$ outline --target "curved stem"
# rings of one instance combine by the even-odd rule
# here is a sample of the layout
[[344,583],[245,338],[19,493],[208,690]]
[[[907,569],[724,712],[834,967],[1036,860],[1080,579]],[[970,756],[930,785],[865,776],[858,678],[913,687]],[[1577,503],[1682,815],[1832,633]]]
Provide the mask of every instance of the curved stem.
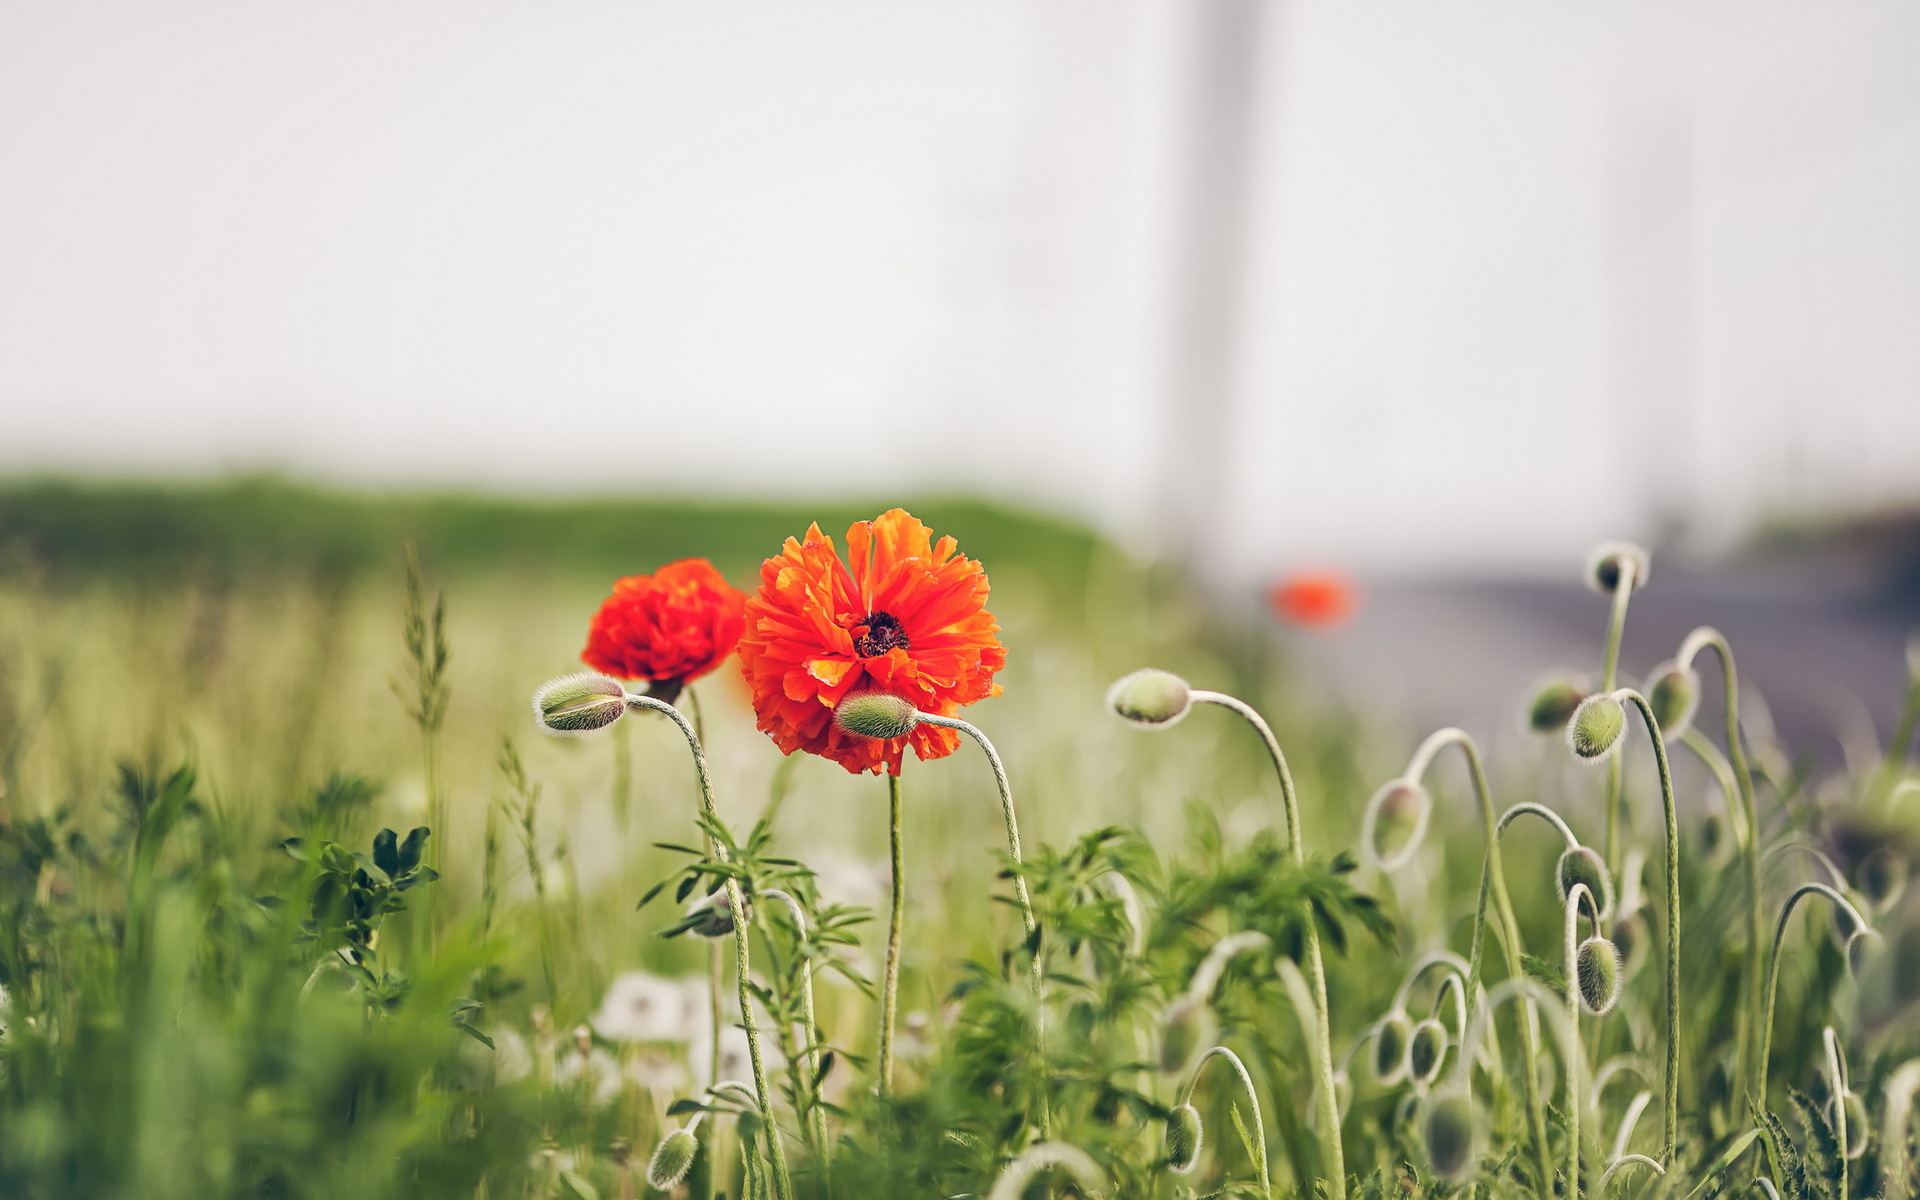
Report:
[[[1322,1125],[1326,1141],[1327,1165],[1334,1200],[1346,1200],[1346,1177],[1338,1105],[1334,1087],[1329,1008],[1325,970],[1317,928],[1309,921],[1306,936],[1306,954],[1313,993],[1317,1031],[1311,1049],[1317,1075]],[[1248,722],[1260,734],[1279,778],[1293,860],[1297,866],[1304,866],[1305,858],[1297,796],[1286,758],[1270,726],[1256,709],[1235,697],[1217,692],[1196,690],[1191,693],[1193,703],[1211,703],[1232,710]]]
[[1582,1098],[1579,1080],[1584,1054],[1579,1032],[1579,1017],[1581,1009],[1577,964],[1578,950],[1578,926],[1582,900],[1597,911],[1598,901],[1584,883],[1576,882],[1569,888],[1564,907],[1564,965],[1569,1045],[1565,1063],[1568,1137],[1567,1195],[1575,1200],[1580,1196],[1579,1173]]
[[[1523,979],[1522,944],[1506,883],[1500,849],[1499,823],[1495,813],[1490,785],[1476,742],[1462,730],[1449,726],[1430,735],[1415,752],[1405,777],[1417,783],[1440,750],[1449,745],[1457,745],[1467,760],[1471,782],[1481,812],[1485,847],[1481,881],[1471,939],[1468,974],[1469,1010],[1476,1013],[1485,996],[1480,976],[1483,964],[1487,906],[1491,896],[1500,924],[1500,938],[1509,976]],[[1529,1018],[1521,1022],[1525,1060],[1520,1073],[1543,1197],[1551,1196],[1552,1172],[1548,1148],[1544,1101],[1539,1092],[1535,1063],[1539,1052],[1538,1032],[1529,1007]],[[1471,1052],[1460,1055],[1461,1069],[1470,1077]]]
[[1633,703],[1639,710],[1653,748],[1660,780],[1666,829],[1667,959],[1666,979],[1667,1005],[1667,1034],[1662,1161],[1674,1162],[1677,1140],[1679,1069],[1681,917],[1679,875],[1679,836],[1672,776],[1658,722],[1646,698],[1633,689],[1617,689],[1613,694],[1617,700]]
[[1214,1046],[1207,1050],[1197,1063],[1181,1096],[1181,1104],[1189,1104],[1201,1073],[1208,1061],[1215,1057],[1224,1058],[1232,1066],[1244,1088],[1251,1109],[1256,1135],[1257,1166],[1263,1194],[1270,1198],[1272,1194],[1264,1124],[1257,1094],[1252,1080],[1242,1061],[1232,1050],[1223,1046]]
[[[1762,922],[1759,859],[1760,830],[1751,768],[1744,748],[1739,717],[1737,667],[1728,641],[1713,627],[1699,627],[1687,636],[1675,661],[1687,668],[1701,649],[1713,649],[1722,669],[1726,751],[1746,828],[1743,855],[1748,897],[1746,916],[1748,953],[1744,971],[1746,1020],[1750,1028],[1761,1019],[1759,950]],[[1758,1078],[1758,1066],[1749,1060],[1746,1071],[1748,1079]],[[1757,1039],[1749,1035],[1750,1051]]]
[[[1618,573],[1613,591],[1606,636],[1601,692],[1612,691],[1616,685],[1619,654],[1629,601],[1635,586],[1635,567],[1631,557],[1623,554],[1619,559]],[[1623,793],[1621,755],[1615,754],[1609,758],[1605,803],[1605,857],[1608,870],[1617,874],[1620,868],[1619,835]]]
[[881,1025],[879,1037],[879,1089],[882,1096],[891,1096],[893,1088],[894,1037],[897,1009],[897,996],[905,895],[901,833],[901,781],[898,775],[889,773],[887,777],[889,801],[889,849],[891,869],[891,897],[887,945],[883,978]]
[[797,899],[783,889],[764,889],[763,896],[782,900],[801,937],[801,987],[802,1011],[807,1037],[805,1060],[808,1071],[807,1089],[810,1094],[809,1107],[809,1130],[814,1152],[820,1159],[823,1171],[831,1156],[824,1108],[820,1094],[820,1037],[815,1008],[813,982],[813,958],[808,944],[810,929],[803,910]]
[[1389,1007],[1390,1011],[1403,1010],[1414,986],[1423,975],[1434,967],[1444,965],[1463,976],[1471,976],[1473,966],[1453,952],[1442,950],[1428,953],[1415,962],[1403,978]]
[[1882,1167],[1882,1180],[1896,1185],[1898,1192],[1888,1192],[1902,1200],[1909,1200],[1912,1195],[1907,1162],[1906,1147],[1915,1094],[1920,1090],[1920,1057],[1906,1061],[1894,1070],[1882,1086],[1885,1098],[1881,1150],[1891,1160]]
[[1503,835],[1508,825],[1521,816],[1532,815],[1542,818],[1554,826],[1564,839],[1565,847],[1570,850],[1578,848],[1579,842],[1563,818],[1546,806],[1532,802],[1523,802],[1512,805],[1501,815],[1495,833]]
[[1771,956],[1766,985],[1764,1014],[1760,1032],[1756,1100],[1763,1108],[1766,1103],[1766,1092],[1782,945],[1789,920],[1801,899],[1810,895],[1822,895],[1846,912],[1861,926],[1865,925],[1864,919],[1838,891],[1824,884],[1808,883],[1797,888],[1784,903],[1774,933]]
[[1660,1176],[1664,1176],[1666,1172],[1664,1167],[1657,1161],[1645,1155],[1632,1154],[1619,1156],[1608,1165],[1595,1185],[1595,1192],[1602,1191],[1605,1186],[1618,1171],[1629,1165],[1643,1165],[1648,1167]]
[[1201,1004],[1211,1004],[1212,995],[1225,968],[1233,957],[1243,952],[1267,948],[1272,943],[1266,935],[1256,930],[1244,930],[1226,936],[1216,941],[1191,977],[1187,991],[1191,998]]
[[[729,876],[725,885],[734,931],[737,982],[743,1027],[747,1035],[759,1108],[766,1117],[767,1140],[773,1162],[777,1200],[791,1200],[793,1190],[778,1125],[773,1118],[773,1108],[757,1023],[753,1010],[750,981],[749,928],[743,895],[737,880]],[[719,823],[709,769],[698,733],[675,706],[650,697],[629,694],[625,702],[631,707],[641,707],[664,713],[676,724],[688,742],[694,760],[704,813],[711,827]],[[709,828],[707,836],[709,854],[718,862],[730,861],[727,850]]]
[[1838,1197],[1842,1200],[1850,1199],[1849,1174],[1851,1144],[1849,1138],[1845,1100],[1848,1090],[1844,1057],[1841,1052],[1837,1035],[1830,1025],[1823,1030],[1824,1049],[1830,1079],[1833,1113],[1832,1123],[1839,1146],[1840,1174]]

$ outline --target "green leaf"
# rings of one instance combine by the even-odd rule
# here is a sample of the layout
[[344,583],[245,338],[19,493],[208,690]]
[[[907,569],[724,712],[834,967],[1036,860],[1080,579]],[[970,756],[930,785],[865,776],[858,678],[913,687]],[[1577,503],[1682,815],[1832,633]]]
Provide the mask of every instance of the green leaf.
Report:
[[372,859],[384,873],[390,877],[398,874],[400,870],[396,832],[389,828],[382,828],[374,837],[372,845]]
[[431,831],[428,827],[422,826],[412,829],[399,849],[398,858],[398,870],[403,873],[412,870],[420,864],[426,843],[431,836]]
[[560,1177],[578,1200],[599,1200],[599,1192],[594,1185],[576,1172],[569,1170],[561,1170]]
[[1566,990],[1565,974],[1549,960],[1530,954],[1522,953],[1522,964],[1526,974],[1544,984],[1557,995],[1564,995]]

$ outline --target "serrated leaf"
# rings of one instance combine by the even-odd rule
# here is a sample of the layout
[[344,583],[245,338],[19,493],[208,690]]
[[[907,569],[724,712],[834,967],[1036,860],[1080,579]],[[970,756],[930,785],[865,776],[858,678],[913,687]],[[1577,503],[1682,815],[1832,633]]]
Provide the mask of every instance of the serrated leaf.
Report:
[[1566,979],[1561,970],[1549,960],[1531,954],[1523,953],[1521,957],[1523,967],[1527,975],[1546,985],[1557,995],[1565,995]]

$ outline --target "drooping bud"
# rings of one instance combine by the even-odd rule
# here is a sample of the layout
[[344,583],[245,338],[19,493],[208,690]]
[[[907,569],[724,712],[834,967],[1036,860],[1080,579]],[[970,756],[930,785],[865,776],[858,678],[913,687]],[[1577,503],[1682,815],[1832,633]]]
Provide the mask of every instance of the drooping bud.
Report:
[[1211,1009],[1203,1002],[1184,992],[1168,1005],[1161,1017],[1159,1058],[1161,1070],[1168,1075],[1180,1075],[1203,1047],[1212,1044],[1215,1022]]
[[1181,720],[1191,708],[1191,690],[1185,680],[1169,672],[1147,668],[1132,673],[1115,682],[1107,692],[1107,703],[1112,710],[1126,720],[1146,728],[1167,728]]
[[842,729],[857,736],[875,739],[905,738],[917,725],[921,717],[915,706],[903,697],[879,691],[867,691],[850,694],[842,699],[834,710],[834,721]]
[[1626,725],[1626,714],[1622,703],[1611,694],[1597,694],[1587,698],[1577,708],[1567,727],[1569,745],[1578,759],[1592,763],[1603,761],[1620,744]]
[[1390,781],[1377,790],[1369,802],[1364,814],[1361,835],[1362,848],[1381,870],[1393,871],[1405,864],[1418,848],[1427,826],[1432,806],[1431,796],[1423,786],[1409,779],[1402,778]]
[[1585,690],[1580,684],[1569,680],[1554,680],[1546,684],[1536,693],[1529,706],[1527,717],[1529,728],[1535,732],[1549,734],[1563,731],[1580,703],[1585,697]]
[[1432,1172],[1443,1179],[1457,1181],[1465,1176],[1474,1162],[1474,1130],[1471,1100],[1463,1090],[1431,1096],[1426,1103],[1421,1125],[1421,1135]]
[[1863,1100],[1856,1092],[1849,1090],[1841,1096],[1846,1125],[1846,1138],[1845,1157],[1850,1160],[1862,1157],[1867,1147],[1869,1114]]
[[1166,1161],[1169,1168],[1177,1174],[1188,1174],[1197,1166],[1204,1133],[1201,1116],[1192,1104],[1182,1104],[1169,1112],[1165,1134]]
[[1430,1086],[1439,1076],[1450,1041],[1444,1025],[1436,1019],[1427,1018],[1414,1025],[1408,1041],[1408,1075],[1415,1084],[1422,1087]]
[[1880,847],[1867,854],[1857,869],[1857,879],[1861,892],[1876,911],[1885,912],[1897,902],[1903,894],[1909,878],[1909,864],[1905,858],[1888,847]]
[[582,672],[553,679],[544,684],[533,694],[533,706],[536,717],[545,730],[560,735],[579,735],[603,728],[619,720],[627,711],[625,688],[618,680],[592,672]]
[[1613,905],[1613,894],[1611,876],[1598,852],[1584,845],[1577,845],[1564,850],[1556,865],[1556,881],[1559,894],[1563,903],[1576,884],[1585,885],[1594,905],[1599,906],[1595,916],[1604,920],[1611,916]]
[[669,1134],[659,1143],[649,1161],[646,1175],[648,1184],[656,1190],[666,1191],[678,1186],[690,1170],[698,1151],[698,1141],[694,1134],[684,1128]]
[[1637,913],[1632,913],[1614,923],[1609,931],[1608,938],[1616,947],[1620,954],[1623,977],[1632,975],[1638,968],[1644,956],[1645,940],[1642,917]]
[[1586,573],[1589,586],[1603,594],[1612,594],[1619,585],[1624,567],[1631,566],[1631,587],[1636,590],[1645,583],[1649,569],[1649,556],[1643,548],[1627,542],[1609,542],[1598,546],[1589,554]]
[[1849,973],[1856,979],[1860,978],[1876,960],[1884,954],[1886,940],[1879,932],[1869,927],[1861,926],[1846,941],[1844,946]]
[[1623,964],[1620,951],[1613,942],[1601,937],[1590,937],[1578,945],[1575,955],[1575,968],[1577,988],[1582,1006],[1591,1014],[1598,1016],[1608,1013],[1620,995]]
[[1682,735],[1689,726],[1699,703],[1701,684],[1697,672],[1689,666],[1684,668],[1670,660],[1655,668],[1649,679],[1647,697],[1663,739],[1670,742]]
[[1383,1085],[1391,1086],[1401,1081],[1408,1072],[1408,1051],[1411,1038],[1411,1023],[1405,1013],[1395,1010],[1382,1019],[1376,1027],[1371,1062],[1376,1081]]
[[[699,921],[690,927],[690,932],[702,937],[711,938],[729,937],[735,932],[735,925],[727,889],[723,885],[688,907],[688,917],[699,916]],[[742,895],[742,913],[750,926],[752,920],[752,907],[750,899]]]

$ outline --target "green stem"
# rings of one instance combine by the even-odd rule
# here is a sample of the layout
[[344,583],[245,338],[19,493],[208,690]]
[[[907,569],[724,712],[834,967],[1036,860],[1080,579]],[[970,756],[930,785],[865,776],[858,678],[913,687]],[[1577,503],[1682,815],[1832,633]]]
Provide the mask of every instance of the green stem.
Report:
[[[743,896],[738,881],[730,876],[725,884],[734,933],[738,996],[753,1070],[757,1100],[767,1131],[767,1143],[773,1160],[775,1192],[778,1200],[792,1200],[793,1191],[782,1141],[775,1118],[756,1018],[753,1010],[750,977],[749,928]],[[628,694],[627,705],[662,712],[675,722],[689,743],[694,760],[704,813],[710,826],[707,836],[709,853],[717,862],[729,862],[729,854],[711,830],[720,824],[709,769],[698,734],[684,715],[674,706],[650,697]]]
[[1671,772],[1658,722],[1646,698],[1633,689],[1619,689],[1613,693],[1617,699],[1632,702],[1640,711],[1654,750],[1661,785],[1666,828],[1667,954],[1666,984],[1667,998],[1667,1029],[1663,1163],[1673,1163],[1676,1149],[1678,1116],[1681,930],[1679,870],[1679,839],[1676,807]]
[[1847,900],[1834,888],[1818,883],[1806,883],[1797,888],[1784,903],[1774,932],[1771,956],[1766,985],[1764,1015],[1760,1033],[1757,1086],[1754,1096],[1758,1104],[1765,1108],[1773,1025],[1777,998],[1777,989],[1781,958],[1781,949],[1788,923],[1800,900],[1809,895],[1818,894],[1824,896],[1851,916],[1860,928],[1865,926],[1865,921]]
[[[1760,832],[1752,773],[1743,743],[1739,718],[1737,669],[1731,647],[1723,635],[1711,627],[1700,627],[1687,636],[1675,661],[1688,668],[1700,649],[1712,649],[1721,664],[1723,680],[1723,709],[1726,750],[1747,832],[1743,852],[1747,902],[1746,916],[1748,951],[1744,972],[1746,1021],[1750,1030],[1761,1020],[1761,982],[1759,956],[1762,909],[1759,854]],[[1749,1055],[1745,1073],[1749,1081],[1761,1074],[1750,1053],[1756,1038],[1749,1034]]]
[[899,775],[889,773],[887,777],[889,797],[889,843],[891,870],[891,898],[888,939],[884,970],[879,1055],[879,1073],[880,1091],[883,1096],[891,1096],[893,1087],[894,1043],[900,954],[905,894],[901,840],[901,784]]
[[[1469,1009],[1475,1011],[1485,1002],[1482,973],[1488,899],[1492,898],[1499,921],[1500,939],[1510,978],[1524,978],[1523,947],[1504,874],[1499,837],[1500,827],[1484,765],[1476,743],[1464,731],[1449,726],[1430,735],[1416,751],[1404,776],[1417,783],[1441,749],[1457,744],[1466,760],[1482,819],[1485,857],[1469,956]],[[1544,1200],[1551,1200],[1552,1172],[1547,1137],[1544,1099],[1539,1093],[1536,1065],[1539,1054],[1538,1030],[1532,1018],[1520,1021],[1525,1059],[1520,1075]]]
[[1567,1195],[1575,1200],[1580,1196],[1579,1165],[1581,1142],[1581,1111],[1583,1104],[1580,1078],[1584,1065],[1584,1050],[1581,1042],[1579,1023],[1581,1005],[1578,977],[1578,923],[1582,898],[1597,913],[1599,901],[1583,883],[1575,883],[1568,891],[1564,907],[1564,963],[1567,1016],[1567,1044],[1565,1058],[1568,1138]]
[[1237,1074],[1248,1099],[1257,1136],[1255,1146],[1262,1193],[1271,1198],[1272,1192],[1266,1143],[1266,1133],[1257,1094],[1251,1077],[1240,1058],[1229,1047],[1215,1046],[1207,1050],[1197,1063],[1181,1096],[1180,1103],[1189,1105],[1202,1071],[1209,1060],[1218,1057],[1225,1059]]
[[[1601,692],[1611,692],[1616,686],[1619,655],[1630,596],[1635,586],[1635,568],[1631,557],[1623,554],[1619,559],[1618,574],[1613,592],[1606,637]],[[1609,871],[1617,876],[1620,870],[1620,830],[1623,789],[1622,766],[1616,754],[1609,762],[1605,803],[1605,857]]]
[[1848,1153],[1850,1146],[1845,1099],[1849,1091],[1847,1081],[1845,1063],[1835,1031],[1829,1026],[1823,1030],[1823,1039],[1830,1079],[1830,1091],[1832,1098],[1834,1131],[1840,1148],[1839,1159],[1840,1180],[1837,1195],[1840,1200],[1850,1200],[1849,1171],[1850,1158]]
[[762,895],[781,900],[787,908],[801,939],[801,987],[802,1013],[808,1042],[805,1054],[808,1077],[805,1090],[809,1095],[810,1137],[825,1177],[830,1152],[824,1107],[820,1093],[820,1038],[814,999],[813,980],[813,958],[809,947],[810,931],[803,909],[791,894],[781,889],[766,889]]
[[[1326,975],[1317,928],[1310,922],[1307,927],[1306,952],[1315,1008],[1316,1036],[1310,1049],[1318,1081],[1319,1105],[1333,1200],[1344,1200],[1347,1193],[1339,1110],[1335,1086]],[[1194,703],[1212,703],[1232,710],[1253,726],[1261,736],[1279,778],[1292,856],[1296,866],[1304,866],[1305,857],[1297,795],[1286,759],[1273,731],[1256,709],[1235,697],[1217,692],[1195,690],[1190,694]]]

